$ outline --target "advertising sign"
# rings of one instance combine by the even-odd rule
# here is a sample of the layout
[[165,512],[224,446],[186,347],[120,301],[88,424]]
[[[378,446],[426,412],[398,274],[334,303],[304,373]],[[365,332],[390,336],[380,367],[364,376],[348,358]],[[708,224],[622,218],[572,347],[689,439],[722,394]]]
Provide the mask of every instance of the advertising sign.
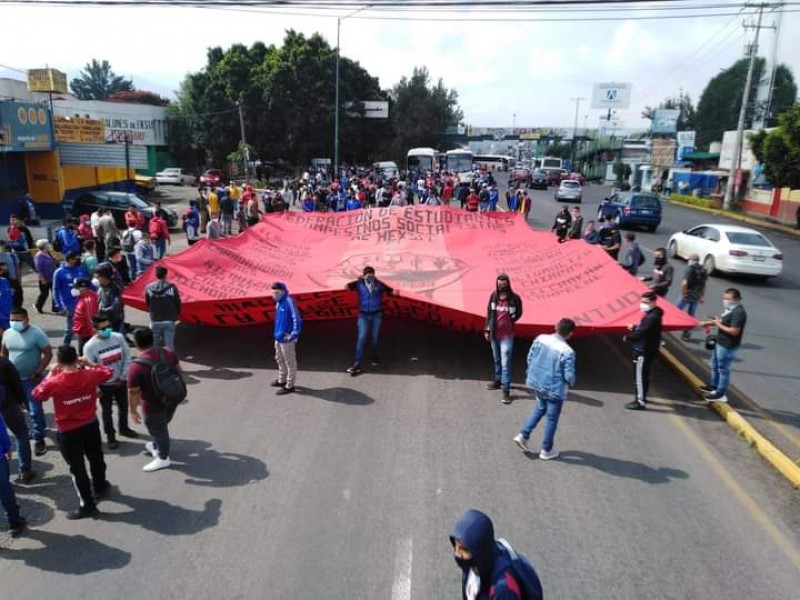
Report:
[[677,161],[683,161],[687,155],[692,154],[695,150],[696,131],[679,131],[676,133],[677,147]]
[[54,121],[56,141],[63,143],[97,143],[101,144],[105,142],[105,125],[102,121],[89,119],[56,117]]
[[55,69],[45,68],[47,69],[34,69],[28,70],[27,75],[28,90],[32,92],[44,92],[67,93],[68,91],[66,74]]
[[609,82],[607,83],[597,83],[593,84],[591,108],[596,109],[625,109],[629,108],[631,95],[631,83],[621,83]]
[[0,146],[0,150],[5,152],[35,150],[53,150],[53,144],[49,108],[37,103],[29,102],[6,101],[0,103],[0,129],[5,130],[4,144]]
[[654,114],[652,121],[651,129],[652,133],[673,134],[677,131],[678,122],[681,113],[680,109],[657,109]]
[[[732,164],[736,138],[736,131],[726,131],[723,136],[719,162],[719,168],[729,170],[734,168]],[[742,142],[740,169],[749,171],[753,170],[757,162],[750,146],[749,139],[750,135],[755,134],[755,130],[745,130]]]
[[656,139],[652,141],[651,152],[651,164],[657,166],[664,168],[673,166],[675,162],[676,144],[675,140],[669,139]]

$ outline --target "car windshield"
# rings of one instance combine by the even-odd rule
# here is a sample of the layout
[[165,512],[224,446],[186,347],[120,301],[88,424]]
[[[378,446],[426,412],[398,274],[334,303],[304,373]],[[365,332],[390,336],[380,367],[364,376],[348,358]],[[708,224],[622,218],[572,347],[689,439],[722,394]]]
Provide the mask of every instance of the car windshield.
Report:
[[576,181],[565,181],[561,183],[564,188],[576,189],[580,187],[580,183]]
[[656,209],[660,208],[660,203],[658,199],[654,197],[650,196],[637,196],[635,200],[636,207],[642,209]]
[[765,238],[759,234],[754,232],[726,232],[726,235],[731,244],[736,245],[742,245],[766,247],[772,247],[772,244]]

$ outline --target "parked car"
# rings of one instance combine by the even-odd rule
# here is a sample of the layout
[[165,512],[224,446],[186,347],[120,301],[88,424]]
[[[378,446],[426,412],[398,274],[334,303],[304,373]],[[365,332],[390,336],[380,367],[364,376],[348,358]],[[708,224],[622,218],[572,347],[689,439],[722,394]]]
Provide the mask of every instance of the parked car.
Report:
[[692,254],[698,254],[707,272],[712,275],[716,271],[734,274],[744,274],[765,277],[773,277],[781,274],[783,265],[783,254],[771,241],[759,232],[749,228],[732,225],[716,224],[703,224],[672,235],[668,243],[668,252],[671,257],[687,258]]
[[582,200],[582,196],[583,188],[579,181],[570,180],[566,180],[561,182],[555,193],[555,201],[561,201],[565,200],[567,201],[580,203]]
[[[154,215],[154,207],[152,203],[136,194],[125,192],[99,190],[84,192],[74,199],[67,199],[62,204],[66,215],[76,218],[84,214],[90,214],[101,207],[109,208],[117,226],[122,229],[126,228],[124,216],[131,206],[135,206],[144,216],[146,222]],[[172,228],[178,227],[179,217],[176,211],[167,207],[161,207],[166,211],[168,226]]]
[[218,169],[210,169],[201,174],[199,179],[201,184],[205,186],[216,186],[227,183],[226,179],[222,171]]
[[518,185],[526,187],[530,187],[531,183],[531,172],[529,169],[522,167],[516,167],[509,172],[509,185]]
[[598,210],[598,220],[610,215],[618,223],[621,228],[632,226],[642,226],[652,232],[656,231],[661,222],[662,216],[662,204],[658,195],[644,192],[618,192],[603,200]]
[[530,187],[536,189],[541,189],[546,190],[548,186],[548,176],[544,171],[540,170],[534,170],[531,175],[531,180]]
[[167,168],[155,174],[156,181],[160,184],[165,184],[182,185],[195,186],[197,182],[197,178],[185,169],[179,168]]

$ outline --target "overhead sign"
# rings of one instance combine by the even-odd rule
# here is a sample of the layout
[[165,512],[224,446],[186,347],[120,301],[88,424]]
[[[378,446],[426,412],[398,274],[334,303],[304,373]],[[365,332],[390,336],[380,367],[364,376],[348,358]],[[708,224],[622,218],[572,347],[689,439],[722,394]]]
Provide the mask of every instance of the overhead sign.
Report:
[[596,109],[626,109],[630,107],[631,89],[631,83],[621,83],[609,82],[607,83],[597,83],[593,84],[593,88],[591,108]]
[[675,140],[669,139],[655,139],[652,141],[651,152],[651,164],[660,167],[664,168],[673,166],[675,162],[676,148],[676,144]]
[[[576,241],[560,244],[550,232],[532,230],[518,213],[472,213],[449,207],[416,206],[403,208],[378,208],[339,213],[305,213],[294,211],[269,215],[237,237],[217,240],[201,240],[186,251],[156,263],[169,268],[170,280],[179,288],[182,301],[181,322],[215,326],[258,325],[273,320],[276,306],[268,292],[272,281],[284,281],[295,299],[304,321],[356,318],[358,314],[358,295],[344,290],[346,284],[360,276],[365,265],[371,265],[397,293],[385,299],[384,312],[389,315],[422,320],[455,330],[483,332],[487,301],[499,272],[509,273],[515,291],[525,303],[525,312],[515,326],[515,336],[530,337],[553,330],[554,324],[566,316],[576,321],[579,334],[626,332],[629,323],[641,320],[640,295],[648,288],[626,272],[599,246]],[[153,266],[125,290],[125,304],[145,310],[144,287],[155,278]],[[664,301],[663,327],[669,331],[695,326],[696,320]]]
[[67,75],[64,73],[55,69],[45,68],[47,69],[32,69],[27,71],[27,78],[28,90],[32,92],[43,92],[68,93],[67,80]]
[[651,126],[651,133],[673,134],[676,133],[679,119],[680,119],[681,111],[680,109],[657,109],[654,113]]
[[53,150],[53,144],[49,108],[40,104],[31,102],[3,101],[0,105],[0,130],[4,131],[4,143],[0,147],[0,151],[7,152],[34,150]]
[[105,142],[105,125],[102,121],[89,119],[56,117],[54,121],[56,140],[62,143],[96,143],[101,144]]

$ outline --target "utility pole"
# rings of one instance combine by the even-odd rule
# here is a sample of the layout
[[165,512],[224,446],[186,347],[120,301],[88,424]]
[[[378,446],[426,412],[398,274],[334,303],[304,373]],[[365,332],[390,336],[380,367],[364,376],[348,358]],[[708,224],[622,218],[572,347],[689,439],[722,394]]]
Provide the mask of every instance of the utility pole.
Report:
[[240,95],[240,99],[237,103],[241,134],[241,145],[244,167],[245,183],[249,183],[249,149],[247,145],[246,139],[245,126],[242,105],[242,95]]
[[735,186],[736,178],[740,169],[745,124],[750,95],[750,88],[752,83],[755,61],[758,49],[758,44],[764,9],[770,5],[762,3],[758,5],[758,15],[753,44],[750,46],[749,63],[739,116],[728,182],[723,202],[723,210],[730,210],[735,187],[738,194],[738,186]]
[[577,139],[576,141],[578,123],[579,111],[580,102],[585,99],[582,97],[575,97],[570,100],[575,102],[575,112],[573,129],[572,136],[571,165],[571,170],[574,170],[576,157],[577,143]]

